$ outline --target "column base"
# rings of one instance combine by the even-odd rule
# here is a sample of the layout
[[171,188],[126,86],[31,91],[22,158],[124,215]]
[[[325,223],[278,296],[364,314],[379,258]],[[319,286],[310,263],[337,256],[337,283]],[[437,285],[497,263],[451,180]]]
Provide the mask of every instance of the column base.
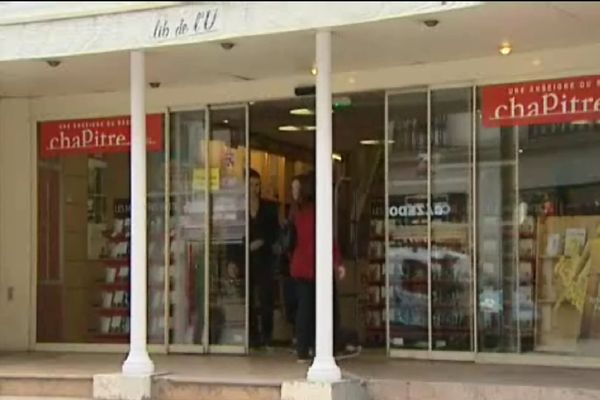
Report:
[[132,376],[142,376],[149,375],[155,372],[154,365],[147,352],[144,351],[140,352],[135,352],[131,351],[122,366],[122,371],[123,375]]
[[322,400],[368,400],[367,392],[364,386],[359,381],[342,380],[335,382],[315,382],[301,381],[283,382],[281,390],[281,400],[313,400],[317,399]]
[[152,398],[151,388],[152,388],[152,374],[131,376],[120,374],[100,374],[93,377],[93,400],[148,400]]
[[307,380],[313,382],[333,382],[340,381],[342,377],[341,375],[341,371],[335,362],[334,358],[332,357],[320,359],[317,357],[309,369],[307,375]]

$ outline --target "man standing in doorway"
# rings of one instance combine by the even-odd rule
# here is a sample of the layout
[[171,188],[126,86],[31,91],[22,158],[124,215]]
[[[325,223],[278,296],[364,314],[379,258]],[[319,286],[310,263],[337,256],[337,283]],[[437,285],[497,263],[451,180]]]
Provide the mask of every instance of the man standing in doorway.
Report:
[[265,201],[261,197],[261,178],[258,172],[252,169],[249,172],[249,216],[250,256],[249,277],[250,291],[249,295],[250,303],[250,346],[255,348],[262,347],[270,347],[272,343],[273,329],[274,294],[274,268],[275,258],[273,252],[273,246],[278,234],[279,226],[276,205]]

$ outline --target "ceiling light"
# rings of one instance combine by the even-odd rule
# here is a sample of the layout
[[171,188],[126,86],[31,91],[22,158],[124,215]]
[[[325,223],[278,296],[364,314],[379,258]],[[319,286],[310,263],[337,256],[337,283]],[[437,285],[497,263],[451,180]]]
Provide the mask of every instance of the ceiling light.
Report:
[[534,59],[532,62],[533,65],[536,66],[536,67],[541,65],[541,60],[539,59]]
[[300,116],[310,116],[315,115],[315,111],[307,108],[297,108],[299,109],[294,109],[290,110],[290,114]]
[[[365,139],[367,140],[362,140],[361,139],[360,144],[365,145],[380,145],[384,143],[384,141],[383,140]],[[393,144],[394,142],[393,140],[389,140],[388,143],[389,144]]]
[[220,44],[222,48],[222,49],[227,50],[231,50],[236,45],[232,42],[222,42]]
[[502,43],[499,49],[499,53],[502,55],[506,56],[512,53],[512,47],[509,42],[505,42],[503,43]]
[[348,80],[348,83],[352,85],[353,83],[354,85],[356,81],[354,77],[350,77]]
[[305,126],[304,125],[303,130],[310,131],[314,131],[316,130],[316,126]]
[[424,20],[423,23],[426,27],[431,28],[432,28],[438,25],[439,24],[439,20],[435,19],[426,19],[428,20]]
[[290,125],[287,125],[283,126],[279,126],[278,129],[279,131],[286,132],[296,132],[301,130],[301,128],[297,126]]
[[333,153],[332,155],[332,159],[336,161],[340,162],[342,161],[342,157],[341,155],[337,153]]
[[525,151],[521,148],[518,150],[519,154],[521,154]]
[[314,64],[311,69],[311,74],[314,76],[316,76],[318,71],[316,66]]
[[223,122],[223,124],[229,124],[229,120],[228,119],[224,119]]

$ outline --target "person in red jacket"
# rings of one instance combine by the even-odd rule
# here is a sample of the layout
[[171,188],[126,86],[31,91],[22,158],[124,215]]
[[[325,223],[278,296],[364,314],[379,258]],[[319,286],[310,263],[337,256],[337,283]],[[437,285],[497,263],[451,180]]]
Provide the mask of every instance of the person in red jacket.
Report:
[[[316,257],[315,203],[314,188],[314,174],[308,174],[299,177],[300,187],[300,201],[293,213],[293,221],[295,229],[295,245],[291,260],[291,276],[295,279],[297,292],[296,329],[296,350],[299,361],[304,362],[310,360],[309,349],[314,348],[315,336],[315,316],[316,312],[315,293]],[[340,279],[344,278],[346,272],[339,249],[334,243],[333,254],[333,265]]]

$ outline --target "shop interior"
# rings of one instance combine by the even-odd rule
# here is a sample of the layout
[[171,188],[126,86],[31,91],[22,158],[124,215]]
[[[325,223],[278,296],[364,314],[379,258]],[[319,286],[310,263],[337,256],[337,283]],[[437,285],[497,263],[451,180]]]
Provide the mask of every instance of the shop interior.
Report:
[[[291,180],[296,175],[314,170],[315,123],[313,95],[282,100],[171,113],[169,135],[165,137],[166,151],[148,151],[148,339],[150,344],[163,345],[166,334],[173,351],[193,351],[210,346],[216,351],[243,351],[245,340],[245,224],[247,184],[244,179],[245,153],[248,146],[249,165],[261,175],[261,194],[265,200],[276,203],[280,221],[284,220],[290,201]],[[95,154],[70,154],[52,158],[40,157],[38,167],[38,283],[37,342],[42,343],[127,343],[129,331],[129,242],[130,236],[129,155],[125,153],[101,153]],[[380,317],[374,326],[370,316],[375,309],[380,316],[385,308],[384,278],[372,279],[368,275],[371,204],[384,200],[384,91],[336,96],[333,104],[335,197],[334,230],[345,260],[348,276],[337,286],[342,328],[355,344],[385,347],[385,330]],[[290,346],[293,334],[283,302],[283,281],[276,278],[273,344]],[[170,293],[165,305],[165,291]]]
[[593,166],[599,150],[598,123],[593,121],[576,121],[562,124],[522,126],[498,129],[482,129],[478,139],[480,200],[481,214],[479,218],[481,271],[479,279],[481,320],[489,323],[487,331],[481,331],[481,345],[486,351],[507,352],[530,352],[578,356],[598,356],[598,321],[597,312],[598,284],[596,270],[599,264],[598,235],[600,208],[600,177]]
[[[337,286],[342,330],[347,339],[364,347],[385,348],[388,317],[391,349],[523,353],[527,352],[598,356],[599,323],[597,314],[599,249],[600,176],[594,167],[600,145],[597,122],[583,121],[562,124],[496,128],[479,127],[473,143],[472,87],[388,94],[388,136],[389,249],[385,247],[385,168],[384,145],[385,92],[369,92],[335,96],[333,109],[334,173],[334,231],[345,260],[348,276]],[[171,113],[164,149],[148,152],[148,339],[151,344],[164,345],[167,337],[171,351],[245,352],[246,310],[246,219],[248,184],[245,180],[246,152],[250,166],[260,174],[262,198],[276,204],[279,222],[285,220],[293,176],[314,170],[315,123],[313,96]],[[38,207],[37,342],[42,343],[127,343],[129,331],[129,154],[125,152],[74,154],[38,158]],[[290,346],[293,334],[284,302],[284,273],[276,270],[273,345]],[[472,260],[474,246],[477,255],[476,278]],[[385,290],[387,271],[390,290]],[[476,164],[472,163],[475,142]]]
[[[336,96],[333,100],[333,129],[334,201],[334,233],[344,257],[347,274],[346,278],[338,283],[338,297],[342,340],[367,347],[385,348],[385,330],[381,320],[375,321],[370,317],[374,311],[381,313],[385,307],[385,299],[382,295],[385,281],[382,276],[372,280],[369,274],[369,243],[371,235],[370,222],[373,210],[372,204],[382,202],[384,195],[384,92],[370,92]],[[315,123],[314,108],[314,97],[307,96],[277,101],[255,103],[250,106],[250,130],[251,165],[261,176],[263,197],[280,205],[280,218],[285,218],[285,210],[290,201],[291,180],[297,174],[314,170]],[[292,333],[283,302],[283,278],[279,277],[276,283],[276,289],[274,342],[285,345],[291,343]],[[378,289],[376,294],[372,289],[373,285]]]

